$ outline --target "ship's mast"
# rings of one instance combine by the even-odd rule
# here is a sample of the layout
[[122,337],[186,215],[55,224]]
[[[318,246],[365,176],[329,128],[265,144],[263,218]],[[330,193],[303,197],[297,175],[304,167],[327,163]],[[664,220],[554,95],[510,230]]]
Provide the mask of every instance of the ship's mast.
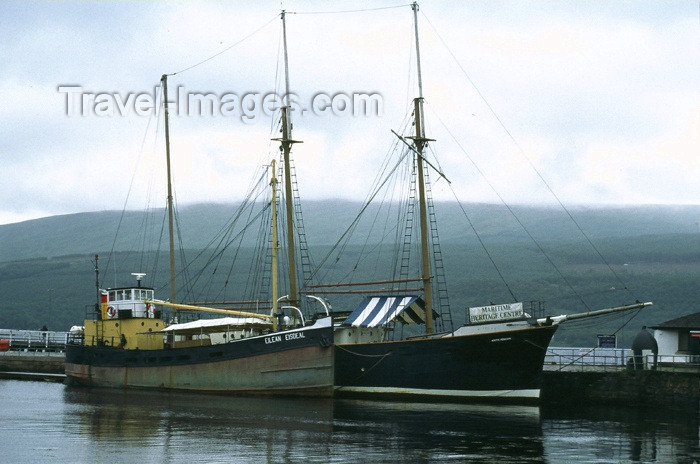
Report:
[[[418,30],[417,13],[419,8],[417,2],[412,3],[412,8],[414,15],[414,31],[416,46],[416,57],[417,73],[418,91],[418,95],[420,110],[420,115],[418,113],[415,115],[417,120],[420,116],[420,123],[421,127],[424,127],[422,119],[423,115],[423,98],[422,77],[421,68],[420,51]],[[421,137],[425,134],[420,134]]]
[[282,138],[272,140],[280,141],[283,155],[285,199],[285,204],[287,228],[287,243],[289,282],[289,303],[293,306],[298,306],[299,302],[297,284],[295,256],[294,223],[294,216],[291,175],[290,160],[290,155],[292,144],[302,142],[291,139],[291,116],[289,112],[290,105],[290,94],[286,32],[285,10],[282,10],[281,15],[283,30],[283,49],[285,76],[285,93],[283,105],[281,109],[282,125]]
[[100,311],[101,305],[101,294],[99,282],[99,267],[98,265],[99,255],[95,253],[94,263],[95,279],[96,297],[95,312]]
[[170,274],[171,302],[176,304],[176,285],[175,274],[176,276],[175,266],[173,212],[173,201],[171,175],[170,147],[169,138],[169,118],[167,88],[167,75],[163,74],[161,79],[163,86],[165,134],[166,152],[167,178],[167,207],[168,213],[169,235]]
[[[272,306],[272,315],[276,316],[278,309],[278,256],[277,252],[279,247],[277,233],[277,192],[276,159],[271,160],[271,179],[270,183],[271,191],[271,248],[272,255],[271,258],[271,282],[272,292],[271,296]],[[273,330],[276,330],[277,321],[276,317],[273,320]]]
[[422,265],[421,275],[424,286],[426,334],[433,333],[433,320],[431,275],[427,223],[427,206],[425,190],[423,159],[423,149],[427,141],[424,134],[423,115],[423,106],[422,83],[418,29],[417,17],[418,5],[415,1],[412,5],[414,17],[418,87],[419,94],[418,98],[414,99],[415,135],[414,140],[416,155],[418,181],[419,209]]

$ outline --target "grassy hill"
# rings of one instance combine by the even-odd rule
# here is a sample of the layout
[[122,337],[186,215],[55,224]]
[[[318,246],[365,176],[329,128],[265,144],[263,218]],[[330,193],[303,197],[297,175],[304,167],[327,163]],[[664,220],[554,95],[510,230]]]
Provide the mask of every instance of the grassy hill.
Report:
[[[449,293],[456,324],[464,321],[466,307],[497,302],[522,301],[545,300],[548,314],[570,313],[628,303],[635,300],[654,301],[655,307],[643,311],[625,326],[632,313],[563,325],[553,344],[593,346],[597,334],[618,332],[620,345],[628,346],[642,324],[651,325],[700,310],[697,303],[700,291],[700,229],[694,220],[700,217],[699,207],[578,208],[570,212],[604,259],[594,251],[567,214],[546,208],[522,207],[513,208],[518,219],[537,240],[536,246],[505,207],[489,205],[465,205],[471,222],[489,248],[490,257],[483,252],[457,204],[445,203],[437,206]],[[163,211],[147,216],[134,212],[102,212],[65,215],[0,226],[0,327],[36,329],[46,324],[50,329],[63,330],[80,323],[95,300],[93,256],[100,253],[101,268],[109,257],[111,266],[103,286],[130,284],[129,272],[146,271],[151,284],[166,298],[167,266],[163,243],[147,242],[140,231],[148,227],[159,231],[163,224]],[[304,217],[312,257],[323,257],[361,206],[355,203],[329,201],[304,203]],[[186,256],[194,256],[225,225],[236,205],[196,205],[181,209],[179,219]],[[232,287],[245,285],[250,268],[238,268],[229,276],[213,273],[197,283],[198,287],[220,288],[226,279]],[[352,269],[342,264],[327,264],[326,282],[349,273]],[[330,298],[336,309],[350,309],[360,298]],[[357,239],[348,245],[347,253],[359,255],[363,244]],[[495,260],[507,286],[490,263]],[[240,253],[253,253],[245,247]],[[382,273],[381,262],[375,272]]]
[[[503,205],[465,204],[465,210],[478,233],[489,242],[530,241],[517,220],[522,223],[536,239],[548,241],[585,241],[576,224],[592,239],[620,238],[672,234],[695,234],[698,240],[696,250],[700,253],[700,206],[577,207],[570,210],[574,223],[567,213],[555,208],[527,206],[510,207],[518,220]],[[165,220],[165,212],[161,209],[147,213],[130,211],[105,211],[56,216],[0,226],[0,262],[33,258],[53,257],[98,251],[129,251],[141,239],[145,228],[160,230]],[[310,244],[321,246],[333,244],[361,208],[361,204],[346,201],[329,200],[303,203],[303,211]],[[237,204],[201,204],[182,207],[178,215],[184,248],[196,249],[205,247],[210,239],[227,223],[236,210]],[[442,243],[457,243],[469,245],[474,242],[474,235],[462,211],[455,202],[435,204]],[[157,249],[156,243],[148,243],[146,249]],[[375,214],[371,206],[367,215]]]

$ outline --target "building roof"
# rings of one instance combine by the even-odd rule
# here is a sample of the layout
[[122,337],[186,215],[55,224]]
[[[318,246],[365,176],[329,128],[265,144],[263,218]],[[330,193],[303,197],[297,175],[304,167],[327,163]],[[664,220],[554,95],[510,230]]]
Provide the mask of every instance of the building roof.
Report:
[[678,318],[667,321],[655,326],[651,327],[653,329],[691,329],[695,330],[700,329],[700,312],[688,315]]

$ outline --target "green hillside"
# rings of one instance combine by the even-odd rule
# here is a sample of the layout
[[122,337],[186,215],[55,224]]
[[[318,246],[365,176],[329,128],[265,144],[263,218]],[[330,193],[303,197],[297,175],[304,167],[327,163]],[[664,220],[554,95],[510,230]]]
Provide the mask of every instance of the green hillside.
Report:
[[[576,224],[591,238],[598,239],[673,234],[697,234],[697,248],[700,252],[700,206],[575,207],[570,210],[571,216],[557,208],[525,206],[511,206],[514,216],[503,205],[465,204],[465,209],[470,221],[481,236],[491,242],[530,241],[518,221],[538,240],[560,240],[585,241]],[[146,213],[130,211],[123,212],[111,211],[95,212],[56,216],[0,226],[0,262],[33,258],[39,258],[107,251],[126,251],[141,249],[145,230],[161,231],[165,220],[165,212],[161,209]],[[332,245],[361,209],[361,204],[345,201],[328,200],[302,203],[309,243],[318,246]],[[184,248],[198,249],[205,247],[209,241],[229,220],[237,209],[238,204],[200,204],[180,208],[178,216]],[[441,241],[470,245],[475,241],[475,237],[459,205],[451,202],[436,204],[436,214],[439,220]],[[158,249],[157,242],[145,243],[146,250]],[[370,207],[365,215],[373,216],[375,207]]]
[[[658,207],[577,209],[571,213],[603,258],[594,252],[567,215],[545,208],[521,207],[514,210],[538,244],[533,243],[505,208],[488,205],[466,205],[470,219],[489,249],[490,257],[483,252],[456,204],[440,204],[438,210],[448,287],[455,323],[464,322],[466,307],[498,302],[522,301],[545,300],[548,315],[572,313],[630,303],[637,299],[656,303],[627,323],[633,314],[615,315],[563,325],[553,341],[555,345],[593,346],[599,333],[618,333],[619,346],[628,346],[642,324],[651,325],[700,310],[697,304],[700,288],[700,231],[694,219],[700,217],[700,207]],[[0,226],[0,328],[37,329],[44,325],[57,331],[80,323],[95,300],[95,279],[92,258],[99,253],[103,287],[130,284],[132,272],[147,272],[147,284],[155,287],[163,299],[167,297],[167,260],[162,242],[146,242],[140,230],[147,228],[162,229],[162,210],[148,218],[139,213],[102,212],[60,216]],[[360,204],[330,201],[305,204],[304,213],[311,254],[318,263],[353,218]],[[191,260],[227,222],[234,205],[198,205],[182,209],[179,216],[186,256]],[[179,286],[183,292],[190,290],[190,298],[207,297],[198,291],[221,288],[227,280],[230,288],[244,287],[251,269],[239,266],[228,276],[220,271],[199,276],[192,290],[186,283]],[[324,282],[332,282],[352,272],[347,263],[325,263]],[[351,309],[361,297],[331,297],[335,310]],[[365,276],[353,275],[355,281],[382,275],[384,263],[380,263]],[[351,242],[345,253],[360,256],[362,243]],[[490,262],[496,262],[507,288]],[[195,276],[196,260],[187,273]],[[252,254],[246,247],[239,253]],[[119,240],[113,240],[119,227]]]

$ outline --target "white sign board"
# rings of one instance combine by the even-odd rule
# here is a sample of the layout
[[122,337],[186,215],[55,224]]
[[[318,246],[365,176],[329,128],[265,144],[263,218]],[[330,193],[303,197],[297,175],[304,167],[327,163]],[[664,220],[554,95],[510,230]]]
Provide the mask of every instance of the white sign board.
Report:
[[524,316],[523,303],[518,303],[495,305],[469,308],[469,318],[471,323],[475,324],[495,322],[500,322],[522,318]]

